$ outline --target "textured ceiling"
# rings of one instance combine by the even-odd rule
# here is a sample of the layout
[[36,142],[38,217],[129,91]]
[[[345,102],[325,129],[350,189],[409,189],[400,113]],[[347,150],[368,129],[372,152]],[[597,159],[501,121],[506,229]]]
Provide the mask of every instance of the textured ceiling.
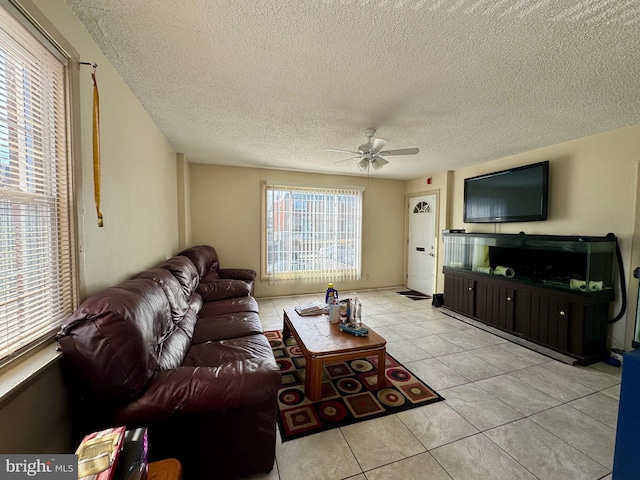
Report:
[[390,141],[387,149],[420,148],[419,155],[387,157],[390,163],[372,175],[385,178],[408,179],[461,167],[640,122],[640,0],[215,0],[66,0],[69,5],[177,151],[183,152],[191,162],[360,175],[356,160],[335,163],[349,156],[323,150],[327,148],[354,150],[365,141],[363,130],[376,127],[377,135]]

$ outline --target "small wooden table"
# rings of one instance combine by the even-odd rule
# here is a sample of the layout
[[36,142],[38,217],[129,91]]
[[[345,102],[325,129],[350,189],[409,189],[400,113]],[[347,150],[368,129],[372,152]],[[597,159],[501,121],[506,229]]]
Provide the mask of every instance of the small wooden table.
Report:
[[176,459],[169,458],[171,459],[167,459],[149,463],[148,468],[147,480],[181,480],[182,467],[180,462]]
[[283,340],[293,335],[297,342],[306,361],[305,394],[309,400],[316,401],[321,398],[322,380],[322,369],[324,364],[350,360],[374,355],[378,355],[378,367],[377,382],[379,386],[383,385],[385,376],[386,340],[369,328],[368,336],[358,337],[340,331],[337,323],[330,323],[326,315],[300,316],[293,307],[284,308]]

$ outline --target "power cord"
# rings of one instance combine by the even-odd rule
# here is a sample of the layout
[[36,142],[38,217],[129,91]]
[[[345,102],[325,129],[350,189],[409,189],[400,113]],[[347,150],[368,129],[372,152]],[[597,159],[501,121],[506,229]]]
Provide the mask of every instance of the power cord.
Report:
[[[622,303],[620,311],[615,317],[609,320],[608,324],[612,324],[616,322],[621,319],[625,312],[627,307],[626,283],[625,279],[624,270],[624,266],[621,253],[617,239],[616,240],[616,254],[618,265],[618,270],[620,278],[620,282],[622,299]],[[634,277],[639,279],[640,271],[640,266],[634,270]],[[607,235],[613,235],[612,233]]]

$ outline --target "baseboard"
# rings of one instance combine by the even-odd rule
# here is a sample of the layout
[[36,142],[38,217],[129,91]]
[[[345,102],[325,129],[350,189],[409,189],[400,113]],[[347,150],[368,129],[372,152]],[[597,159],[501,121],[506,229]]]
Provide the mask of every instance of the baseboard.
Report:
[[529,341],[520,337],[490,326],[465,316],[444,306],[439,308],[442,313],[493,334],[541,354],[569,365],[575,365],[579,362],[577,359]]

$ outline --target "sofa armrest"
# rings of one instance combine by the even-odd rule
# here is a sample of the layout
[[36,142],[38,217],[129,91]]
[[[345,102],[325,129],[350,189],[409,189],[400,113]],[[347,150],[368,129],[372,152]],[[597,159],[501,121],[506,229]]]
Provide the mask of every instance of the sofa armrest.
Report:
[[219,278],[224,279],[232,279],[241,280],[249,282],[254,282],[257,274],[255,270],[247,269],[240,269],[236,268],[232,269],[230,267],[226,269],[219,269],[218,272]]
[[261,403],[276,395],[281,382],[281,372],[273,368],[273,359],[257,359],[234,361],[215,367],[195,367],[183,366],[173,369],[159,371],[150,381],[144,393],[139,397],[116,411],[115,420],[120,424],[143,424],[179,414],[194,414]]

